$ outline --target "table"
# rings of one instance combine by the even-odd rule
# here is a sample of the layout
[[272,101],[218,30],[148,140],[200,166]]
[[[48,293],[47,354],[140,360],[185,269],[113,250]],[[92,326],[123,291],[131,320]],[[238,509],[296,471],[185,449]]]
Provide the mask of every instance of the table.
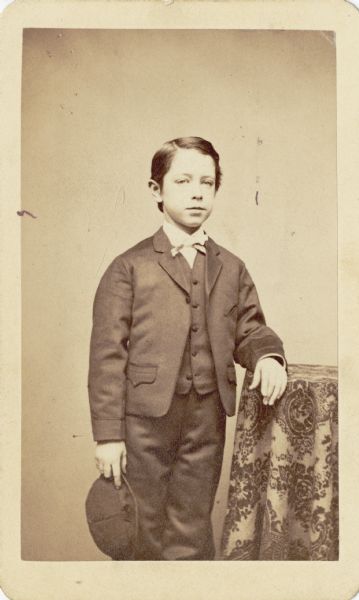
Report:
[[288,388],[281,399],[272,407],[264,407],[259,390],[247,390],[253,376],[248,371],[245,377],[240,400],[230,478],[227,509],[223,532],[221,560],[338,560],[338,436],[337,367],[310,365],[288,365]]

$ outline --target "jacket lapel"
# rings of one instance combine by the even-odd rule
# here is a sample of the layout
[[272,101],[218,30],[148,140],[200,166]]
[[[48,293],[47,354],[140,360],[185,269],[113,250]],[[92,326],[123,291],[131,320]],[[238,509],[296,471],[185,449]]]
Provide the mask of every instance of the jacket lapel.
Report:
[[153,238],[153,243],[155,251],[161,254],[159,261],[160,266],[165,270],[175,283],[179,286],[188,294],[190,293],[190,282],[186,280],[185,274],[179,264],[178,260],[171,255],[171,245],[168,238],[161,227],[156,233]]
[[220,253],[220,249],[210,237],[206,244],[207,253],[206,270],[206,294],[208,298],[216,282],[223,265],[221,260],[217,257]]
[[[154,234],[153,243],[155,251],[162,254],[158,261],[160,265],[175,282],[178,285],[187,293],[190,294],[190,284],[187,280],[183,271],[178,264],[178,262],[171,254],[171,244],[162,227]],[[207,256],[206,265],[206,278],[205,285],[207,298],[209,298],[211,292],[217,280],[219,274],[222,268],[222,261],[217,257],[220,253],[220,249],[210,237],[206,243]]]

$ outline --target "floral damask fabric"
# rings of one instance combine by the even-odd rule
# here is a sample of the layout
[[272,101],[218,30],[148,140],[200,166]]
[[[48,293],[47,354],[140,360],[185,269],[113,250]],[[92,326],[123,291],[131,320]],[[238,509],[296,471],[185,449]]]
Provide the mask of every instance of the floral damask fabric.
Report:
[[240,401],[230,479],[227,513],[225,520],[222,543],[222,560],[338,560],[338,429],[337,368],[308,365],[290,365],[288,369],[288,385],[284,396],[272,407],[264,406],[259,390],[247,390],[253,375],[246,373]]

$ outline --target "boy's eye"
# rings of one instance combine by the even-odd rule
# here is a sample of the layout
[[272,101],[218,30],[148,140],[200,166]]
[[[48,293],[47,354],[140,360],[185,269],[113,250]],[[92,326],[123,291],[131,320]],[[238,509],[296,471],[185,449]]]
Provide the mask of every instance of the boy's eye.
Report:
[[188,179],[178,179],[177,178],[176,183],[182,184],[183,183],[187,183],[188,181]]
[[211,187],[215,184],[214,183],[212,180],[205,180],[203,183]]

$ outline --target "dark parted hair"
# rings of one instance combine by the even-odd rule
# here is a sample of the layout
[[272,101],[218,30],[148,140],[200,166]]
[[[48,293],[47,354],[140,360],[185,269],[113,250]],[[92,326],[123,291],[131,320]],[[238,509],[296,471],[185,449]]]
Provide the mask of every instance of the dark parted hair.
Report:
[[[169,170],[173,159],[178,149],[194,149],[205,155],[211,156],[215,164],[215,190],[217,191],[221,182],[222,174],[219,163],[219,155],[210,142],[200,137],[192,136],[188,137],[181,137],[164,143],[161,148],[157,151],[153,157],[151,167],[151,178],[159,184],[161,191],[164,177]],[[163,202],[157,204],[159,209],[163,213]]]

